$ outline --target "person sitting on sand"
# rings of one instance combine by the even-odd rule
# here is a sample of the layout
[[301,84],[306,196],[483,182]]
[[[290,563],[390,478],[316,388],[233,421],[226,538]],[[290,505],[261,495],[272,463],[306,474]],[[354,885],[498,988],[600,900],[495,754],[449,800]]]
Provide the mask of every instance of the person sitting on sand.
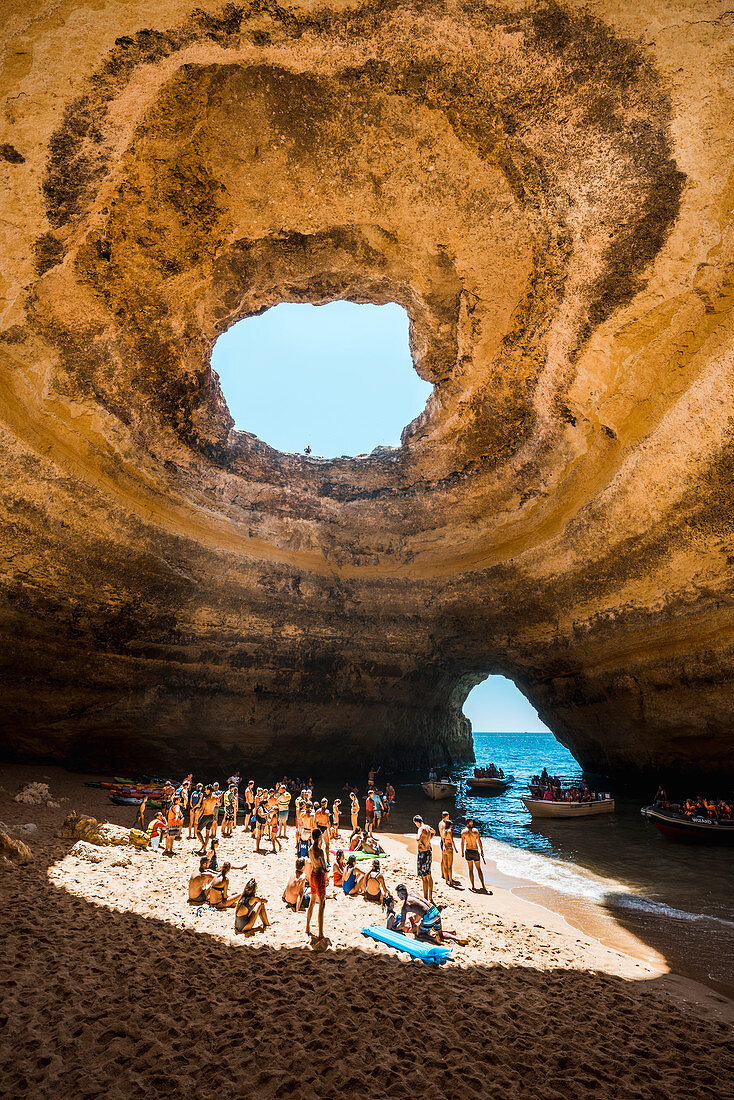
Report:
[[298,912],[308,908],[310,904],[310,894],[307,889],[307,880],[304,871],[306,861],[302,858],[298,858],[295,863],[295,871],[290,877],[283,893],[282,899],[288,908]]
[[338,849],[336,853],[333,869],[333,882],[335,887],[342,886],[344,875],[346,871],[346,865],[343,849]]
[[447,884],[453,886],[453,859],[454,855],[457,851],[453,836],[453,823],[447,815],[443,822],[441,862],[441,873],[442,877]]
[[342,883],[342,888],[345,895],[350,896],[358,896],[362,891],[362,881],[363,877],[357,869],[356,864],[356,859],[354,855],[350,855],[347,860]]
[[480,859],[484,859],[482,842],[479,832],[475,827],[473,818],[469,817],[466,822],[466,828],[462,831],[461,841],[462,855],[467,861],[471,889],[475,890],[474,871],[475,867],[481,884],[481,891],[486,893],[486,887],[484,882]]
[[211,882],[209,886],[205,891],[208,903],[215,909],[222,910],[236,906],[238,902],[238,898],[228,899],[228,892],[229,883],[228,874],[232,865],[228,862],[224,862],[222,866],[221,871]]
[[391,895],[387,894],[383,899],[382,905],[386,912],[386,927],[391,930],[400,931],[400,919],[399,915],[395,910],[395,900]]
[[318,934],[316,938],[320,941],[325,938],[323,929],[326,891],[328,881],[327,874],[327,862],[322,843],[322,831],[318,828],[314,828],[312,834],[312,840],[309,852],[311,867],[310,881],[311,889],[311,896],[306,921],[306,934],[310,936],[310,924],[314,907],[318,904]]
[[369,871],[365,875],[362,882],[362,893],[365,900],[374,903],[381,904],[388,891],[380,866],[379,860],[374,860]]
[[207,899],[206,892],[208,888],[217,876],[215,872],[210,870],[207,865],[207,860],[205,856],[200,859],[198,872],[194,872],[189,879],[188,894],[188,903],[192,905],[200,905],[205,903]]
[[352,832],[349,841],[349,851],[355,851],[360,849],[362,844],[363,836],[361,829],[357,828]]
[[467,940],[443,928],[441,914],[435,904],[427,899],[410,894],[404,884],[399,884],[396,889],[396,893],[402,904],[402,909],[393,926],[395,930],[402,931],[406,934],[413,934],[418,938],[434,940],[441,945],[447,938],[461,944],[466,944]]
[[255,925],[259,918],[263,932],[270,924],[265,907],[267,899],[257,896],[257,886],[256,881],[253,877],[246,884],[236,901],[234,930],[236,934],[248,934],[256,931]]
[[384,850],[377,840],[372,836],[363,835],[360,847],[361,851],[373,855],[380,855],[384,854]]
[[427,900],[432,901],[433,893],[432,860],[431,840],[435,834],[433,829],[424,823],[421,815],[416,815],[413,820],[417,830],[417,874],[422,880],[424,896]]

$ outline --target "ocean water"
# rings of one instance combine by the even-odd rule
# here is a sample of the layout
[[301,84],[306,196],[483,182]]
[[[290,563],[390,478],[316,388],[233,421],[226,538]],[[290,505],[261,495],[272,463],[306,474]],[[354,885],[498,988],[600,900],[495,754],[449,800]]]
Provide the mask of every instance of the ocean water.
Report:
[[545,767],[565,783],[583,776],[575,758],[548,733],[473,733],[477,765],[484,766],[493,762],[515,777],[515,783],[502,795],[475,795],[461,781],[473,774],[473,764],[452,768],[447,773],[460,786],[454,805],[442,803],[461,821],[471,812],[479,826],[486,854],[504,875],[526,880],[565,896],[577,912],[601,908],[631,933],[664,955],[672,969],[734,995],[734,849],[682,844],[666,840],[640,816],[641,798],[626,796],[624,790],[611,790],[616,799],[616,814],[578,821],[533,821],[520,799],[528,794],[528,781]]

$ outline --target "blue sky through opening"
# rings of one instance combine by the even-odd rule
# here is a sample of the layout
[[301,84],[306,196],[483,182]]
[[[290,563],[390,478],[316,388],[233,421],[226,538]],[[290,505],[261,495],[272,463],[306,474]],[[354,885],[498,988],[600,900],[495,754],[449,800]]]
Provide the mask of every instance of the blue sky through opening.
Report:
[[463,707],[464,714],[470,719],[474,732],[550,732],[538,716],[534,708],[522,694],[512,680],[500,675],[492,675],[471,691]]
[[331,457],[368,453],[377,446],[399,446],[402,429],[422,411],[433,386],[418,377],[411,359],[408,337],[408,315],[398,304],[368,305],[340,301],[321,306],[284,303],[235,324],[216,341],[211,360],[237,428],[251,432],[280,451],[302,452],[309,443],[314,456]]

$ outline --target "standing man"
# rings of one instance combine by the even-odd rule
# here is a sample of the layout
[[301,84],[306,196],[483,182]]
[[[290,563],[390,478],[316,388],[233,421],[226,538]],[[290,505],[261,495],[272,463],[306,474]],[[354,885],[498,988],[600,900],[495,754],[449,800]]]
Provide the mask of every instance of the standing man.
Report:
[[369,789],[365,803],[366,815],[366,832],[371,837],[373,829],[375,817],[375,812],[374,791]]
[[[210,836],[216,835],[212,831],[215,809],[218,809],[218,796],[214,794],[211,785],[207,785],[204,791],[204,795],[201,805],[201,811],[199,815],[196,827],[196,835],[201,845],[200,856],[206,855],[207,846]],[[206,828],[206,835],[202,837],[202,829]]]
[[421,815],[416,815],[413,820],[417,830],[417,874],[422,880],[424,898],[432,903],[433,897],[432,856],[431,840],[435,834],[433,829],[424,823]]
[[213,793],[216,798],[216,804],[213,810],[212,838],[216,836],[219,822],[219,815],[223,800],[223,792],[221,792],[218,783],[213,783]]
[[173,848],[174,840],[180,838],[181,832],[181,823],[183,815],[181,807],[181,801],[180,797],[175,797],[167,816],[167,823],[165,843],[165,855],[171,858],[173,857]]
[[368,776],[368,788],[374,788],[376,775],[378,774],[382,767],[376,767],[372,766],[369,771]]
[[372,796],[374,804],[374,828],[379,831],[381,824],[383,806],[381,797],[378,791],[374,791]]
[[245,803],[244,827],[246,831],[249,827],[254,810],[255,795],[254,780],[250,780],[244,793]]
[[462,832],[461,840],[462,856],[466,859],[469,874],[471,889],[475,890],[474,871],[475,866],[481,883],[481,892],[486,892],[480,860],[484,858],[481,837],[474,825],[474,821],[471,817],[466,820],[466,827]]

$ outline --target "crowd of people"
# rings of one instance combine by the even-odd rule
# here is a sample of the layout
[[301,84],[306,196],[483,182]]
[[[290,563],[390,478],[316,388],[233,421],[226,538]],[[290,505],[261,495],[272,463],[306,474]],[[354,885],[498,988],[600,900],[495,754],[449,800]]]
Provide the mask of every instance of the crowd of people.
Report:
[[498,768],[493,762],[486,767],[474,767],[474,778],[491,778],[505,780],[505,774],[502,768]]
[[532,776],[529,786],[533,799],[561,802],[578,803],[598,801],[604,796],[589,789],[586,783],[583,779],[564,789],[559,777],[549,775],[545,767],[541,774]]
[[728,821],[734,819],[734,804],[724,799],[713,800],[700,795],[696,798],[687,798],[680,803],[671,803],[664,788],[659,786],[654,799],[653,805],[662,809],[680,813],[689,818],[698,817],[713,821]]
[[[293,838],[295,862],[282,891],[282,904],[295,913],[305,912],[305,931],[315,940],[324,940],[324,915],[327,896],[334,898],[337,892],[384,908],[386,926],[437,942],[458,937],[443,927],[441,913],[433,898],[433,840],[437,835],[441,853],[441,876],[448,885],[458,885],[452,868],[459,838],[462,858],[466,861],[471,887],[487,893],[481,866],[484,855],[481,838],[471,817],[457,839],[449,813],[444,811],[436,831],[416,815],[417,873],[422,885],[422,896],[401,883],[391,890],[382,861],[386,854],[375,834],[388,819],[396,793],[389,781],[379,788],[376,768],[370,771],[363,806],[356,786],[349,789],[349,833],[342,836],[342,799],[316,798],[312,787],[302,786],[295,792],[287,776],[272,787],[257,787],[253,781],[243,784],[239,775],[230,776],[226,784],[195,782],[190,774],[177,786],[169,782],[164,785],[161,804],[147,826],[151,847],[173,859],[175,846],[195,839],[198,864],[188,880],[188,902],[193,906],[207,906],[215,911],[234,910],[235,933],[248,935],[269,928],[268,899],[259,895],[256,878],[250,876],[241,890],[231,889],[230,872],[246,870],[246,863],[218,862],[219,837],[250,836],[254,853],[279,852]],[[136,826],[145,829],[146,800],[139,808]],[[293,832],[289,838],[290,811],[295,810]]]

